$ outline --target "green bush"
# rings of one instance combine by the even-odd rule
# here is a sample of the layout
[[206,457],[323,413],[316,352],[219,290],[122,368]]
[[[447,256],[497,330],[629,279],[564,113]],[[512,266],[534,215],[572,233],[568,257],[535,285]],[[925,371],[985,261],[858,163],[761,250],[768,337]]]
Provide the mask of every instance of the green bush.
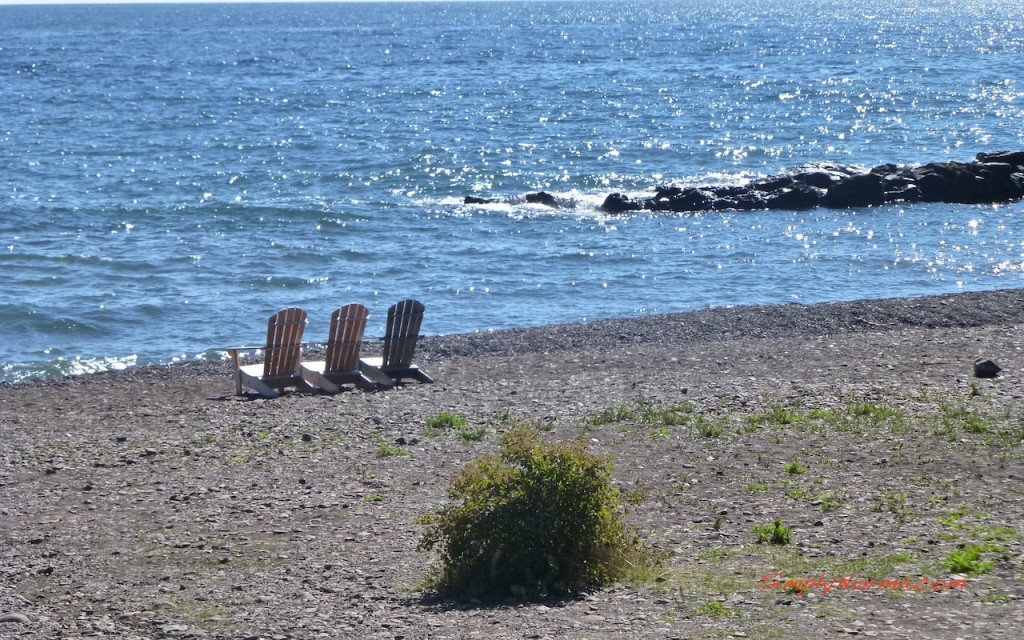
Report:
[[420,541],[420,550],[436,550],[440,557],[427,578],[427,587],[452,596],[517,595],[532,598],[571,593],[605,586],[634,574],[640,566],[652,567],[657,562],[624,523],[625,504],[620,493],[611,486],[611,459],[589,453],[581,443],[544,443],[535,429],[519,427],[505,433],[500,454],[483,456],[464,466],[449,487],[450,502],[425,519],[427,527]]

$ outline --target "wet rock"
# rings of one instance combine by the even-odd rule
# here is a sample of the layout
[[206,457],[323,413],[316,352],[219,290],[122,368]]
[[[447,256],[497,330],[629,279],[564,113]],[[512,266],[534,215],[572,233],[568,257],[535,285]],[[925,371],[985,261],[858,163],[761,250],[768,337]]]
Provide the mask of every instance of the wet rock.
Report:
[[783,188],[775,191],[766,196],[765,202],[768,209],[779,210],[801,210],[814,208],[821,205],[823,193],[820,189],[806,184],[794,183],[792,187]]
[[[598,210],[613,214],[640,210],[679,213],[730,210],[743,211],[766,210],[800,210],[818,207],[847,208],[873,206],[901,202],[935,202],[977,204],[1008,202],[1024,198],[1024,151],[998,151],[978,154],[973,162],[934,162],[914,167],[901,167],[894,164],[882,164],[867,171],[853,167],[829,164],[803,165],[790,173],[761,178],[744,185],[707,185],[691,186],[659,185],[652,197],[631,198],[621,193],[609,193]],[[544,192],[526,194],[525,202],[557,207],[564,206],[556,197]],[[485,203],[491,199],[466,196],[465,203]]]
[[983,152],[976,155],[976,161],[983,164],[994,163],[1003,163],[1015,166],[1019,170],[1024,170],[1024,151],[997,151],[988,153]]
[[554,208],[560,207],[556,198],[552,195],[545,192],[539,192],[537,193],[530,193],[525,196],[527,202],[533,204],[540,204]]
[[657,188],[654,198],[654,200],[668,200],[677,197],[683,193],[683,188],[672,186],[661,186]]
[[693,188],[686,189],[680,189],[671,196],[665,199],[655,200],[650,208],[654,210],[662,210],[676,212],[686,212],[705,211],[711,209],[714,200],[707,194],[699,189]]
[[921,191],[923,200],[929,202],[938,202],[972,204],[981,204],[1006,201],[1018,199],[1024,194],[1024,173],[1008,163],[973,163],[948,162],[944,163],[930,163],[911,170],[915,183]]
[[977,174],[982,183],[982,187],[984,191],[985,202],[1006,202],[1019,199],[1024,195],[1024,174],[1020,173],[1020,169],[1008,163],[986,163],[977,167]]
[[868,173],[847,178],[828,188],[822,203],[826,207],[835,209],[875,206],[879,206],[885,202],[885,193],[881,176],[873,173]]
[[785,175],[774,176],[754,181],[748,186],[752,189],[766,193],[775,192],[784,189],[790,189],[799,184],[793,176]]
[[713,210],[725,210],[750,211],[768,209],[765,197],[759,192],[747,189],[741,191],[729,194],[714,201]]
[[631,200],[626,196],[620,193],[612,193],[606,197],[600,208],[602,212],[613,214],[623,213],[629,211],[636,211],[641,209],[641,205]]

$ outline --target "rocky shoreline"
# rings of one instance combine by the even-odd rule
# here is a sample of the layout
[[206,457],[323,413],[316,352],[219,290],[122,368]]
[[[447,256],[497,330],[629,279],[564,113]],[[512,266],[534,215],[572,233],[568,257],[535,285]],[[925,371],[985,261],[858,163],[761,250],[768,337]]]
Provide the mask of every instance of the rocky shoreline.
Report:
[[[1014,426],[1024,421],[1024,290],[928,297],[734,308],[423,339],[417,360],[437,381],[374,393],[290,394],[275,400],[236,395],[227,363],[180,364],[0,386],[0,514],[5,563],[0,578],[0,638],[628,638],[761,637],[821,632],[870,637],[1015,638],[1024,619],[1024,447]],[[546,438],[584,439],[594,451],[614,455],[616,485],[647,495],[630,519],[650,544],[672,555],[659,574],[635,584],[548,602],[524,603],[510,597],[483,602],[449,602],[419,590],[431,558],[417,551],[418,516],[445,498],[446,485],[464,462],[496,448],[502,431],[522,422],[541,428]],[[779,571],[793,578],[850,576],[959,579],[943,560],[968,545],[982,545],[990,569],[965,578],[966,588],[912,591],[777,589],[763,577]],[[783,548],[757,544],[751,528],[774,517],[791,527],[794,541]],[[425,421],[445,410],[466,418],[473,435],[429,429]],[[651,425],[640,416],[649,407],[687,407],[687,422]],[[995,379],[972,377],[972,362],[991,357],[1004,369]],[[807,469],[798,475],[786,469],[796,459]]]
[[[652,196],[635,198],[619,193],[608,194],[600,207],[601,211],[612,214],[640,211],[686,213],[726,210],[744,211],[765,210],[800,210],[821,207],[837,209],[878,206],[894,203],[932,202],[974,204],[990,204],[1014,201],[1024,197],[1024,151],[1001,151],[989,153],[978,153],[972,162],[933,162],[913,167],[902,167],[890,163],[865,171],[857,167],[828,164],[804,165],[787,174],[766,177],[743,185],[667,186],[659,187]],[[525,194],[525,202],[566,209],[571,205],[546,192]],[[488,204],[496,199],[477,196],[465,196],[464,204]]]

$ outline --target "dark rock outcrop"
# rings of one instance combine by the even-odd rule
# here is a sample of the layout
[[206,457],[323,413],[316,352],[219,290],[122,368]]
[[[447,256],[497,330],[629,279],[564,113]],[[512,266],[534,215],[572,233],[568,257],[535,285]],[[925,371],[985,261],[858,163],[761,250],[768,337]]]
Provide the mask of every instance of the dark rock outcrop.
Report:
[[[1002,203],[1024,198],[1024,151],[999,151],[978,154],[972,162],[935,162],[913,167],[901,167],[894,164],[881,165],[868,170],[832,164],[804,165],[788,174],[762,178],[743,185],[717,186],[658,186],[653,196],[633,198],[621,193],[611,193],[605,199],[599,210],[612,214],[640,211],[687,213],[704,211],[801,210],[818,207],[837,208],[874,207],[892,203],[935,202],[973,204]],[[562,208],[567,205],[549,193],[526,193],[526,202]],[[492,199],[466,196],[466,204],[489,203]]]
[[660,186],[652,198],[630,199],[620,194],[609,196],[601,210],[612,213],[640,210],[682,212],[726,210],[800,210],[818,207],[837,208],[871,207],[898,202],[939,202],[974,204],[1006,202],[1024,198],[1024,151],[1000,151],[978,154],[973,162],[931,163],[916,167],[902,167],[892,164],[881,165],[868,171],[851,167],[829,164],[802,166],[790,174],[765,177],[744,185],[692,187]]

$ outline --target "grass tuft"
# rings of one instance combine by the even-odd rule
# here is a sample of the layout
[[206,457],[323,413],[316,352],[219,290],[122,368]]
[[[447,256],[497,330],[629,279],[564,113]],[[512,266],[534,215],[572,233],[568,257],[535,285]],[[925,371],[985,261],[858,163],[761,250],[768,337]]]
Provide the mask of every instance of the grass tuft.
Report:
[[791,533],[788,527],[783,524],[780,519],[776,518],[772,524],[767,524],[755,525],[753,530],[757,537],[758,544],[769,543],[775,545],[785,545],[791,543]]

